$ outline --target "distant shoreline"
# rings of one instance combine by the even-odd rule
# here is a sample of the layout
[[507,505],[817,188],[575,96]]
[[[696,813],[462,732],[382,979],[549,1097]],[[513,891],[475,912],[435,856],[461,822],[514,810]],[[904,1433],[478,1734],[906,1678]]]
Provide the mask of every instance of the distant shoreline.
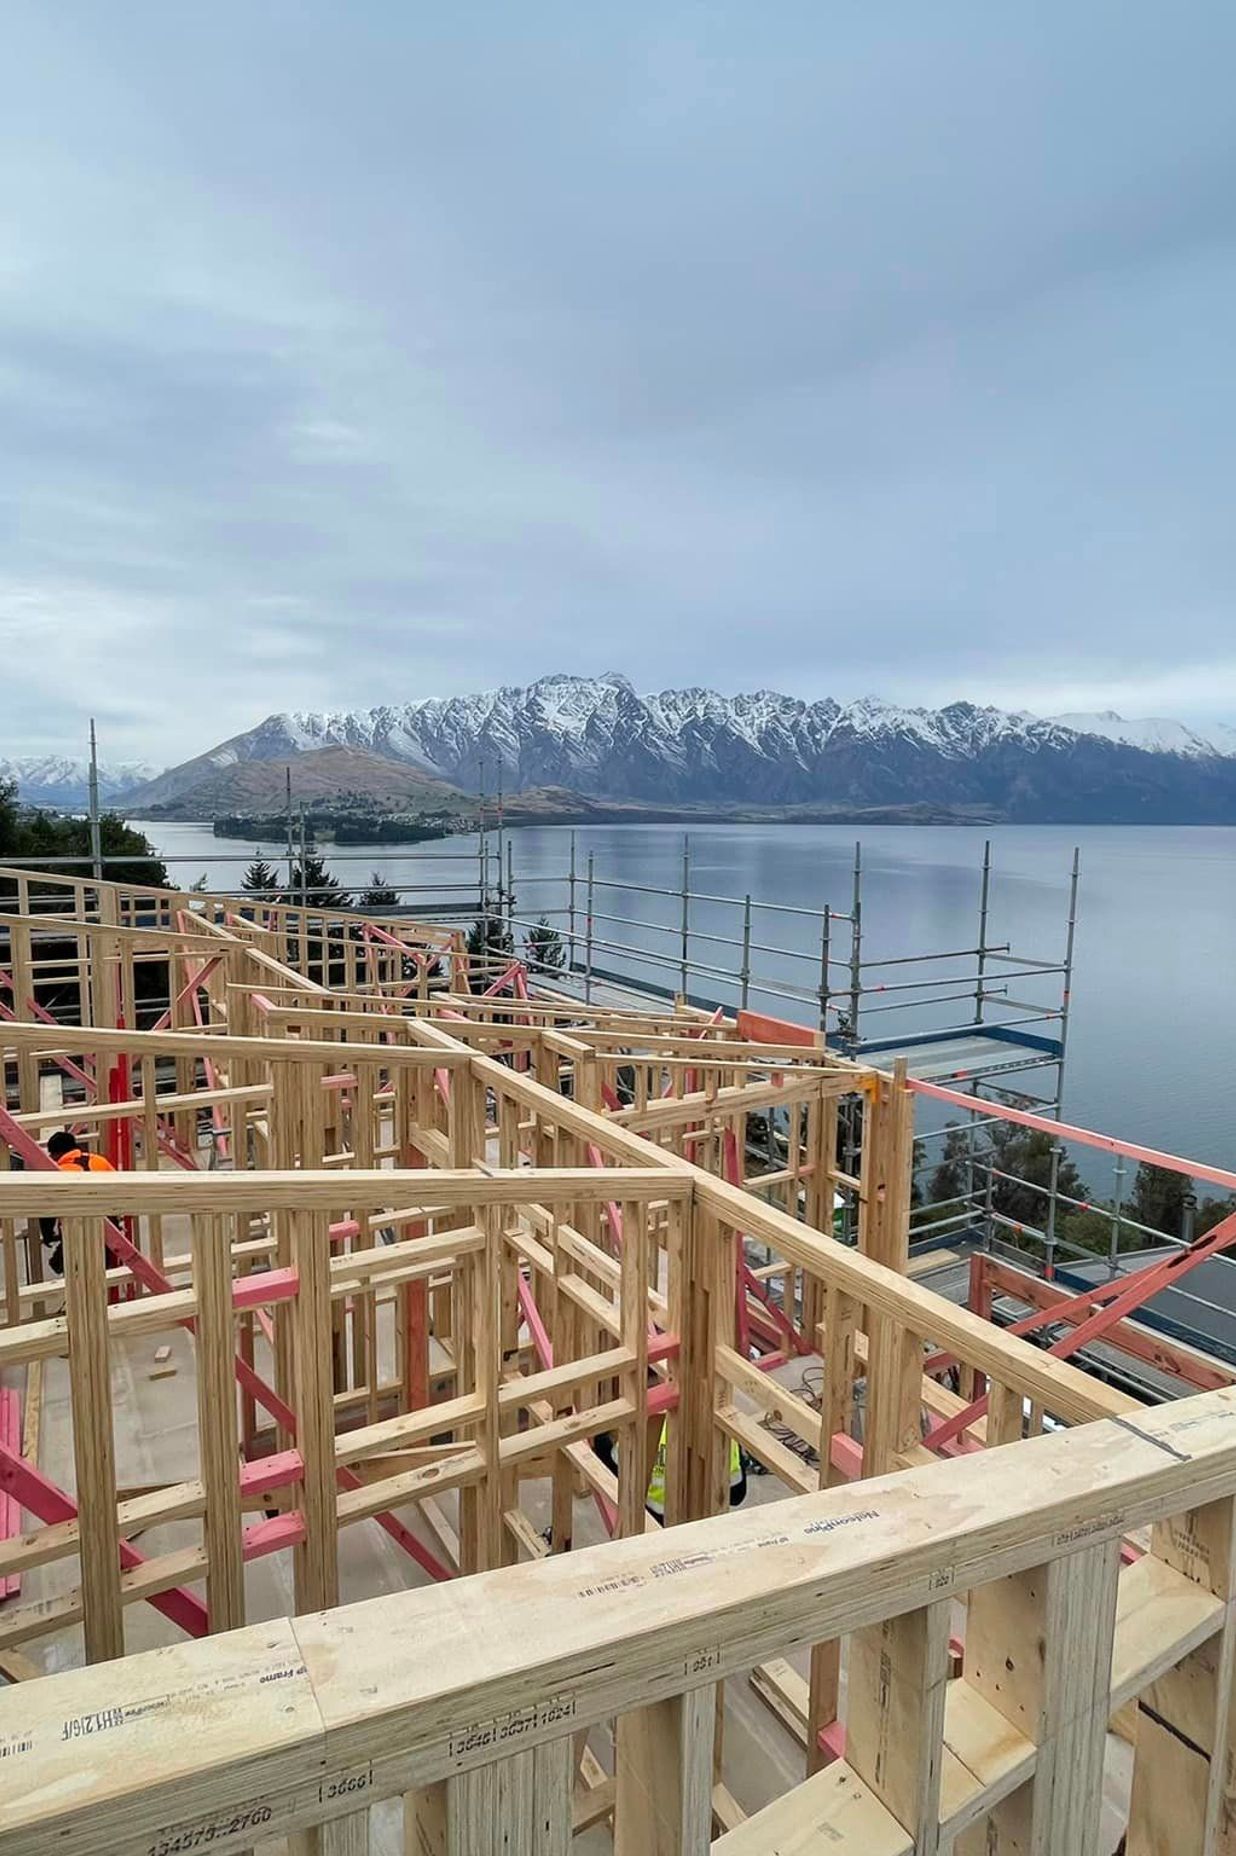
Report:
[[[970,811],[918,805],[854,809],[719,807],[642,807],[620,803],[585,808],[541,811],[504,806],[502,816],[504,830],[556,826],[673,824],[761,824],[787,826],[809,824],[869,824],[919,826],[966,826],[1016,823],[992,811]],[[125,810],[124,816],[141,825],[193,825],[214,832],[215,818]],[[267,833],[215,833],[223,841],[245,840],[253,836],[263,836],[270,841],[286,838],[287,822],[285,815],[271,815]],[[487,829],[496,824],[496,808],[486,815]],[[477,827],[470,824],[449,835],[467,835]],[[389,840],[361,840],[379,846]],[[319,842],[328,841],[319,831]]]
[[[1200,817],[1158,818],[1118,818],[1089,816],[1011,817],[995,809],[975,808],[968,809],[920,804],[861,808],[793,807],[645,807],[619,802],[609,805],[599,802],[594,806],[556,810],[527,810],[508,804],[502,812],[504,830],[545,827],[630,826],[663,824],[696,825],[753,824],[771,826],[822,825],[980,828],[1003,827],[1181,828],[1236,829],[1236,820]],[[122,817],[144,826],[172,825],[214,830],[214,818],[131,811],[118,807]],[[283,842],[288,834],[286,817],[272,814],[267,832],[221,837],[220,842]],[[388,850],[398,840],[349,838],[349,844]],[[448,835],[473,835],[478,827],[473,822]],[[496,827],[496,810],[488,811],[486,829]],[[319,835],[319,843],[334,842]]]

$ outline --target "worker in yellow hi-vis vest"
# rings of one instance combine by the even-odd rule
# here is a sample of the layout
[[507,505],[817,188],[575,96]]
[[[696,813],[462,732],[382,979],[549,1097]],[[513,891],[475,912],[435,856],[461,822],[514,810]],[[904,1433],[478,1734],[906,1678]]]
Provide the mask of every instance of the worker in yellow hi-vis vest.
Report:
[[[646,1504],[648,1511],[660,1520],[664,1520],[667,1453],[667,1424],[663,1419],[647,1489]],[[747,1478],[741,1451],[736,1441],[731,1441],[729,1456],[729,1505],[733,1507],[742,1504],[747,1493]]]
[[[666,1420],[662,1419],[646,1494],[646,1508],[656,1519],[664,1521],[668,1437]],[[741,1504],[747,1496],[747,1481],[745,1465],[738,1443],[731,1441],[729,1458],[729,1502],[731,1507]],[[611,1473],[618,1474],[617,1443],[612,1433],[601,1433],[594,1438],[594,1450]]]

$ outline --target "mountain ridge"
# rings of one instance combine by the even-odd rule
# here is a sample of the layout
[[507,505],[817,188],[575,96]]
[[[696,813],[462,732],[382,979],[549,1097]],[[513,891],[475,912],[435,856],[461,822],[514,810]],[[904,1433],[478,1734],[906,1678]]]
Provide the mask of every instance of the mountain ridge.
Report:
[[[15,780],[19,798],[23,803],[55,809],[80,810],[88,804],[89,784],[89,763],[84,759],[54,753],[0,758],[0,781]],[[105,807],[158,775],[158,770],[148,763],[134,762],[98,767],[100,799]]]
[[700,687],[639,695],[625,676],[609,673],[595,679],[553,674],[531,684],[354,711],[280,712],[137,789],[127,798],[134,807],[168,803],[225,767],[244,761],[284,761],[329,747],[346,748],[402,763],[445,783],[471,791],[556,788],[610,801],[770,808],[975,807],[1015,822],[1236,822],[1236,729],[1203,733],[1163,722],[1129,723],[1113,715],[1043,718],[960,701],[935,710],[887,704],[869,696],[843,705],[828,697],[812,703],[764,689],[728,697]]

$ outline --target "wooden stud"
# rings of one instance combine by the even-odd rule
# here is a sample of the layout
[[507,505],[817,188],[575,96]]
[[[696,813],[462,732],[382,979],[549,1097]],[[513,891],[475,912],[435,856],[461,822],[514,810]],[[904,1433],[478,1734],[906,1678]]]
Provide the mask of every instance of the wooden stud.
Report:
[[1033,1786],[1033,1856],[1091,1856],[1097,1842],[1101,1806],[1103,1766],[1109,1707],[1113,1637],[1119,1564],[1119,1542],[1111,1541],[1051,1563],[1048,1568],[1044,1660],[1043,1735]]
[[191,1225],[194,1282],[197,1294],[196,1370],[200,1464],[206,1502],[203,1530],[207,1557],[207,1597],[212,1631],[235,1629],[246,1620],[238,1465],[234,1326],[229,1223],[218,1216],[197,1216]]
[[711,1837],[713,1766],[713,1740],[716,1712],[715,1689],[709,1686],[618,1716],[616,1743],[615,1856],[706,1856]]
[[[572,1822],[572,1784],[574,1763],[572,1741],[569,1737],[479,1768],[446,1782],[446,1856],[569,1856]],[[433,1843],[426,1845],[430,1856],[435,1856]]]
[[1190,1582],[1225,1601],[1223,1630],[1159,1676],[1138,1698],[1128,1838],[1129,1856],[1226,1856],[1236,1847],[1236,1804],[1228,1793],[1236,1739],[1232,1705],[1236,1658],[1236,1505],[1227,1498],[1167,1519],[1152,1530],[1152,1554]]
[[898,1059],[893,1078],[878,1076],[865,1104],[861,1178],[862,1192],[859,1226],[860,1250],[872,1259],[904,1274],[908,1260],[908,1223],[913,1145],[913,1098],[905,1084],[905,1060]]
[[483,1415],[475,1433],[485,1461],[485,1475],[476,1488],[477,1516],[477,1569],[491,1569],[503,1564],[506,1535],[502,1519],[503,1511],[498,1393],[501,1382],[501,1286],[499,1260],[502,1244],[502,1207],[490,1206],[481,1213],[486,1240],[485,1249],[473,1257],[469,1271],[472,1286],[471,1337],[474,1362],[474,1392],[483,1403]]
[[[850,1435],[853,1412],[856,1332],[860,1310],[853,1298],[831,1286],[826,1291],[825,1373],[818,1446],[820,1488],[836,1486],[842,1478],[832,1459],[831,1440],[835,1434]],[[826,1761],[820,1741],[821,1733],[837,1721],[840,1700],[841,1642],[837,1639],[811,1646],[807,1727],[807,1774],[818,1772]]]
[[[579,1358],[579,1316],[575,1305],[563,1289],[562,1283],[569,1261],[561,1247],[562,1226],[555,1216],[551,1225],[552,1241],[552,1344],[555,1363],[560,1363]],[[554,1553],[568,1551],[572,1547],[574,1524],[574,1476],[566,1451],[554,1452],[552,1479],[551,1540]],[[562,1415],[571,1407],[565,1395],[553,1408],[555,1416]]]
[[85,1648],[89,1662],[107,1661],[125,1654],[117,1539],[115,1461],[106,1305],[104,1228],[102,1219],[64,1219],[63,1236],[71,1398]]
[[1112,1540],[978,1588],[970,1594],[966,1639],[965,1679],[983,1699],[1039,1749],[1033,1780],[999,1805],[988,1820],[987,1847],[994,1856],[1094,1856],[1101,1800],[1103,1757],[1110,1706],[1112,1653],[1120,1543]]
[[935,1856],[940,1846],[939,1821],[945,1698],[951,1604],[947,1599],[854,1633],[849,1646],[846,1725],[846,1761],[894,1818],[912,1835],[915,1856]]
[[288,1259],[298,1276],[298,1292],[290,1307],[291,1362],[298,1444],[305,1467],[299,1499],[307,1533],[294,1552],[297,1610],[312,1612],[338,1603],[334,1421],[331,1368],[330,1277],[329,1243],[324,1221],[310,1212],[288,1213]]
[[622,1209],[621,1299],[620,1328],[622,1344],[633,1360],[625,1375],[627,1394],[637,1411],[636,1421],[627,1427],[619,1447],[619,1532],[625,1536],[643,1531],[648,1479],[645,1413],[647,1398],[648,1340],[647,1286],[649,1245],[646,1207],[638,1202],[626,1201]]
[[868,1396],[864,1433],[864,1475],[880,1475],[903,1466],[903,1457],[920,1446],[924,1347],[920,1334],[880,1313],[870,1317],[867,1371]]
[[330,1820],[321,1826],[316,1837],[317,1849],[311,1852],[311,1856],[369,1856],[370,1813],[367,1809]]
[[830,1441],[834,1435],[850,1436],[853,1419],[856,1339],[860,1310],[856,1299],[830,1284],[827,1288],[824,1340],[825,1374],[821,1411],[819,1456],[822,1487],[834,1486],[843,1479],[831,1460]]
[[986,1444],[989,1448],[1021,1441],[1023,1436],[1024,1416],[1024,1403],[1022,1397],[1012,1388],[996,1379],[989,1383],[988,1393],[989,1401],[986,1430]]

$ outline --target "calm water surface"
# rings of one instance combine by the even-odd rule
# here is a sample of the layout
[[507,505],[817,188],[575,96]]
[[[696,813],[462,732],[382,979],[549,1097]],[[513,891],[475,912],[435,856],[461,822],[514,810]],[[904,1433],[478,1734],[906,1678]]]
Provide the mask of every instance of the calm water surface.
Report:
[[[992,840],[994,867],[988,940],[1043,959],[1058,959],[1064,950],[1071,851],[1081,848],[1081,875],[1065,1110],[1070,1119],[1224,1166],[1236,1163],[1236,829],[1104,827],[882,828],[863,829],[863,950],[871,959],[976,946],[982,841]],[[804,908],[849,910],[855,830],[846,827],[714,825],[690,832],[691,888],[739,902],[692,904],[691,958],[734,970],[736,957],[704,937],[740,933],[742,896]],[[663,951],[677,959],[680,909],[677,900],[600,887],[601,881],[675,890],[681,886],[683,833],[677,826],[610,826],[575,830],[580,935],[587,857],[594,856],[597,915],[620,917],[624,926],[598,920],[595,937]],[[358,888],[376,867],[393,883],[435,884],[443,907],[477,894],[476,839],[460,838],[418,847],[360,847],[326,858],[342,881]],[[566,908],[570,831],[550,826],[508,833],[520,915]],[[235,887],[253,846],[214,838],[208,826],[158,824],[141,826],[174,864],[173,879],[188,886],[204,872],[213,887]],[[810,990],[818,983],[818,927],[798,917],[756,911],[753,938],[772,950],[752,957],[760,976]],[[961,1001],[864,1023],[871,1031],[966,1022],[971,1007]],[[1054,981],[1012,983],[1012,996],[1048,999]],[[812,1007],[769,998],[751,1003],[812,1020]],[[597,949],[596,965],[648,973],[621,955]],[[693,989],[729,1000],[733,987],[696,976]],[[972,961],[958,959],[941,973],[972,971]],[[1097,1190],[1104,1167],[1095,1159],[1088,1172]],[[273,862],[282,854],[278,843],[261,847]],[[833,984],[847,983],[838,965]]]

